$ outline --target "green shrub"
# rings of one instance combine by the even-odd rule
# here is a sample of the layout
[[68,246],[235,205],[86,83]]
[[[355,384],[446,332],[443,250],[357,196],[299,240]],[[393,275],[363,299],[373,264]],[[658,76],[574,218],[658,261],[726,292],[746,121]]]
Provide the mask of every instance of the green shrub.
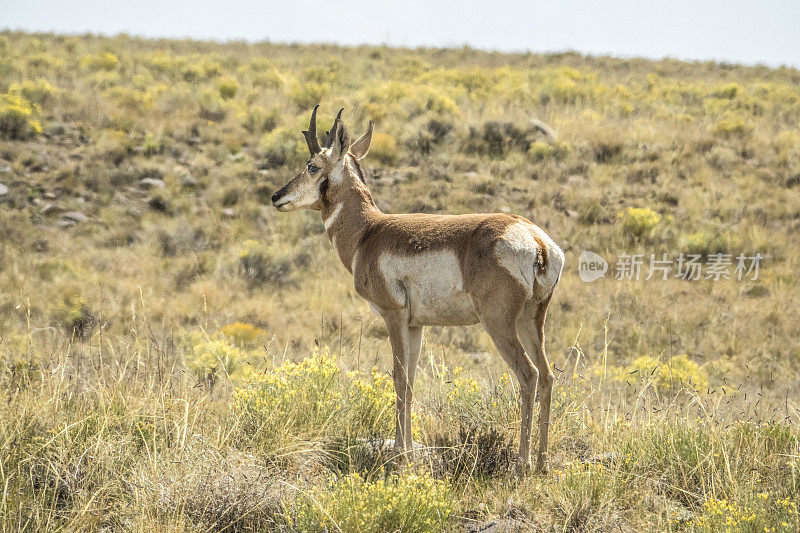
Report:
[[52,103],[60,92],[46,80],[41,78],[34,80],[25,80],[20,84],[14,84],[9,87],[9,92],[19,94],[31,103],[39,105],[43,105]]
[[82,338],[90,335],[95,323],[95,318],[94,314],[81,296],[71,293],[64,296],[60,303],[56,308],[54,312],[55,317],[59,320],[69,335],[73,335],[78,338]]
[[394,163],[397,157],[397,144],[394,138],[390,135],[383,133],[375,133],[373,136],[369,154],[373,160],[382,163],[386,165],[390,165]]
[[506,476],[515,464],[518,451],[517,444],[511,435],[490,425],[484,424],[467,426],[462,423],[459,427],[457,434],[449,433],[433,435],[433,448],[440,457],[442,471],[454,480],[495,477]]
[[458,105],[449,95],[442,91],[425,87],[414,92],[409,103],[410,107],[410,116],[415,117],[430,112],[442,116],[455,116],[459,114]]
[[564,159],[569,153],[569,147],[564,143],[551,143],[535,141],[529,146],[528,153],[534,161],[553,160],[559,161]]
[[273,130],[277,125],[280,118],[280,114],[278,108],[273,108],[268,111],[262,107],[257,105],[250,105],[239,115],[240,123],[249,133],[260,134]]
[[216,85],[217,90],[223,99],[231,99],[235,97],[239,89],[239,85],[236,79],[231,77],[226,77],[218,81]]
[[307,154],[307,150],[300,134],[283,127],[277,128],[263,136],[259,143],[259,152],[261,156],[265,158],[267,163],[274,168],[289,163],[300,162]]
[[269,66],[262,70],[256,71],[253,75],[253,85],[257,87],[263,87],[266,89],[279,89],[283,88],[283,84],[284,82],[280,72],[275,67]]
[[750,133],[754,127],[750,123],[745,121],[743,117],[735,115],[728,115],[726,118],[713,125],[710,130],[713,135],[726,138],[743,137]]
[[554,491],[552,501],[553,511],[564,531],[585,531],[604,523],[614,523],[616,503],[624,492],[625,486],[615,472],[600,464],[581,465],[573,463],[567,467]]
[[211,391],[221,375],[231,376],[236,373],[242,365],[243,355],[241,351],[223,338],[211,337],[204,334],[190,335],[189,341],[191,345],[189,353],[186,358],[187,367],[197,376],[199,382],[205,384]]
[[198,95],[199,116],[207,120],[216,122],[221,121],[226,117],[228,111],[222,98],[215,92],[205,90]]
[[147,111],[151,108],[152,104],[150,96],[147,92],[124,86],[114,86],[107,89],[103,92],[103,96],[113,100],[123,107],[130,111],[141,113]]
[[182,64],[180,67],[180,75],[183,80],[189,82],[194,82],[200,80],[203,76],[203,72],[202,67],[193,63],[189,63],[187,64]]
[[413,149],[417,149],[424,154],[429,154],[437,146],[441,144],[454,128],[453,122],[447,118],[437,117],[432,117],[427,122],[424,128],[416,129],[410,140],[407,144]]
[[682,235],[679,240],[681,251],[690,254],[698,254],[706,256],[710,254],[725,252],[729,247],[728,241],[724,235],[704,230],[693,233]]
[[173,74],[175,69],[175,61],[173,57],[162,51],[159,51],[149,58],[149,66],[152,73],[162,75]]
[[742,88],[736,83],[730,83],[719,87],[712,92],[712,96],[717,98],[728,99],[734,99]]
[[223,71],[222,66],[218,63],[214,61],[210,60],[204,60],[200,65],[203,75],[206,79],[210,79],[215,78],[221,75]]
[[96,71],[100,70],[109,71],[116,70],[119,64],[119,60],[117,56],[110,52],[106,51],[98,55],[88,55],[81,58],[80,63],[82,68],[92,71]]
[[297,83],[291,90],[288,95],[291,101],[301,110],[308,110],[321,103],[328,94],[328,87],[321,84],[312,82]]
[[150,132],[147,132],[142,142],[141,146],[142,154],[147,157],[159,154],[163,152],[167,142],[161,137],[157,136]]

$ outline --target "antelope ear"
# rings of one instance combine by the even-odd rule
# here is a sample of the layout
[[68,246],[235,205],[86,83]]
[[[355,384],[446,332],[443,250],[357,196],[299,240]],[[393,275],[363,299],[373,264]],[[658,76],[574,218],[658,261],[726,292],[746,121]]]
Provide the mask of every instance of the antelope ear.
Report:
[[370,121],[367,131],[350,146],[349,153],[357,160],[362,160],[367,154],[370,148],[374,129],[374,125],[373,121]]
[[331,156],[334,161],[341,161],[347,153],[350,146],[350,141],[348,132],[346,126],[341,122],[337,125],[337,129],[333,133],[333,138],[331,148]]

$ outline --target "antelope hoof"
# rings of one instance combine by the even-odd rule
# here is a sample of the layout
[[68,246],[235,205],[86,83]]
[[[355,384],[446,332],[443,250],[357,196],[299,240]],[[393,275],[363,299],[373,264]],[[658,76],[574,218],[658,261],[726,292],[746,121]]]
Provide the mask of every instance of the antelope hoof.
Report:
[[519,479],[523,479],[530,474],[531,470],[531,461],[523,461],[522,459],[518,459],[516,463],[514,473],[514,477]]
[[539,455],[537,461],[536,474],[541,475],[546,475],[548,472],[548,463],[546,454],[544,455]]
[[412,461],[412,456],[410,451],[404,448],[399,446],[394,446],[394,456],[393,461],[398,469],[408,465]]

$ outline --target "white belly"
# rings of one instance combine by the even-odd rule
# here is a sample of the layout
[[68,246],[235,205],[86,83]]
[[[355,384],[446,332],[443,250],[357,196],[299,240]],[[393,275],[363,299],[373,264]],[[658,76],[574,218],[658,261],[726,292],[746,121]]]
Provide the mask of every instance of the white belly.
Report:
[[401,256],[385,253],[380,257],[380,267],[391,293],[399,304],[408,306],[410,313],[410,324],[415,325],[464,325],[478,322],[471,300],[465,291],[457,257],[450,251],[445,250],[415,254],[411,256]]

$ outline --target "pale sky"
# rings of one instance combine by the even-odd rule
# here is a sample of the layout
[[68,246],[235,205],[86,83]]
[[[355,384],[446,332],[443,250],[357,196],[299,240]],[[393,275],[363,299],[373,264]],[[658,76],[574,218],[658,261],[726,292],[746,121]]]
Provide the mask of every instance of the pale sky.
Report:
[[400,46],[459,46],[465,44],[484,49],[542,52],[572,50],[593,54],[608,54],[617,56],[672,57],[683,59],[713,59],[750,64],[787,65],[800,67],[800,0],[566,0],[562,1],[466,0],[455,1],[395,0],[391,2],[352,0],[319,2],[310,0],[230,0],[210,2],[189,0],[0,0],[0,28],[78,33],[87,32],[113,34],[122,32],[146,37],[190,37],[200,39],[288,42],[330,42],[344,44],[386,44]]

